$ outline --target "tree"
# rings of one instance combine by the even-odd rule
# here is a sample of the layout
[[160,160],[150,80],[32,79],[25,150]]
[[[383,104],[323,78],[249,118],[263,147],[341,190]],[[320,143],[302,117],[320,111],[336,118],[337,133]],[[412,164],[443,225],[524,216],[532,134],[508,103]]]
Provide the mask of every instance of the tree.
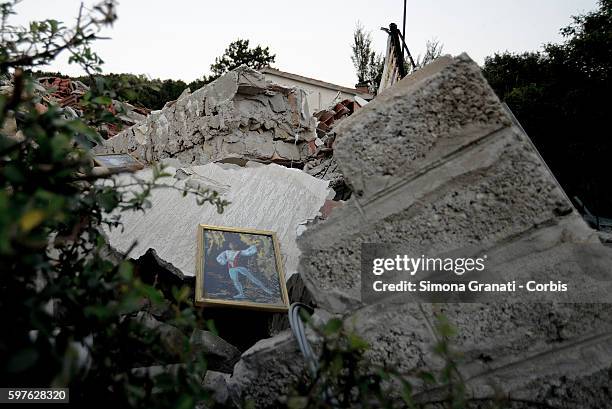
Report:
[[[0,282],[0,316],[5,327],[0,336],[0,384],[18,387],[69,387],[71,403],[81,406],[93,402],[99,406],[134,407],[192,407],[206,396],[201,384],[206,365],[204,358],[192,353],[188,339],[189,332],[204,324],[188,298],[189,288],[174,288],[172,300],[165,300],[161,292],[144,282],[127,259],[114,262],[105,256],[106,243],[100,227],[118,228],[122,210],[146,210],[148,193],[157,188],[167,188],[156,181],[165,174],[159,167],[153,167],[153,180],[141,180],[133,176],[129,182],[122,182],[94,169],[91,154],[81,140],[100,141],[100,136],[87,122],[96,123],[102,110],[108,114],[109,92],[93,74],[100,72],[101,59],[89,48],[102,27],[112,24],[116,19],[114,1],[105,0],[87,13],[82,6],[75,27],[67,27],[55,20],[33,22],[26,28],[9,25],[15,2],[1,3],[2,39],[0,46],[0,68],[4,85],[0,97]],[[53,105],[46,107],[41,104],[42,91],[38,90],[28,70],[52,61],[62,52],[71,53],[70,61],[79,65],[90,74],[95,85],[82,99],[88,110],[84,120],[65,117],[61,109]],[[159,329],[149,327],[136,317],[144,309],[157,307],[170,304],[167,324],[178,331],[174,348],[168,348]],[[132,368],[160,361],[184,363],[176,373],[136,373]],[[224,204],[213,191],[184,191],[201,202],[216,205],[221,211]]]
[[276,55],[270,54],[269,47],[262,48],[259,44],[254,48],[249,48],[249,40],[238,39],[229,45],[221,56],[215,59],[215,63],[210,66],[213,75],[210,80],[215,79],[227,72],[232,70],[242,65],[255,69],[260,69],[274,62]]
[[485,59],[484,74],[495,91],[512,109],[562,186],[571,198],[577,196],[594,212],[602,216],[612,216],[612,191],[606,187],[610,185],[608,161],[612,154],[612,146],[607,118],[609,114],[609,96],[612,92],[611,80],[612,64],[612,0],[600,0],[597,10],[573,18],[573,23],[561,30],[566,39],[562,44],[547,44],[542,51],[519,54],[501,53]]
[[414,68],[409,61],[404,61],[404,67],[406,73],[411,73],[422,68],[440,56],[441,56],[443,49],[443,45],[436,39],[426,40],[426,50],[424,55],[417,56]]
[[442,54],[443,46],[437,39],[433,39],[426,41],[426,51],[423,56],[419,55],[415,61],[416,69],[422,68],[437,58]]
[[352,50],[353,54],[351,58],[355,68],[359,84],[366,84],[369,78],[369,66],[371,59],[372,52],[371,47],[371,32],[366,32],[362,24],[358,21],[356,25],[353,37],[354,37],[354,42],[352,46]]
[[352,45],[352,54],[351,59],[355,68],[359,85],[367,85],[371,91],[375,91],[378,87],[378,85],[382,76],[383,60],[381,55],[372,50],[372,43],[371,32],[365,30],[362,24],[358,20],[353,35],[354,41]]
[[372,53],[370,56],[370,61],[368,69],[369,89],[372,94],[376,94],[379,85],[382,77],[384,66],[384,60],[381,54]]

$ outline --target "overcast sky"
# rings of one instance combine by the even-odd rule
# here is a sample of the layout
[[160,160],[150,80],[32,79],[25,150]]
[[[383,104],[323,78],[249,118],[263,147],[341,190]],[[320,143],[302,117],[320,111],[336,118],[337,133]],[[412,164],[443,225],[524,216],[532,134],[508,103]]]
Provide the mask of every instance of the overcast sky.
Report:
[[[254,1],[232,0],[219,1],[175,0],[121,0],[118,9],[118,20],[113,28],[104,32],[113,39],[98,42],[94,47],[105,61],[104,71],[144,74],[154,78],[192,80],[208,73],[210,64],[221,54],[229,43],[238,38],[250,39],[252,44],[267,45],[276,56],[275,68],[347,86],[355,85],[356,79],[350,58],[353,28],[358,19],[372,33],[375,49],[384,54],[387,35],[379,29],[395,21],[401,28],[403,7],[403,0],[367,0]],[[414,57],[424,52],[426,40],[436,38],[444,45],[444,53],[455,54],[465,51],[481,65],[487,55],[506,50],[516,52],[539,49],[543,43],[561,41],[559,29],[571,22],[570,16],[595,9],[597,0],[408,0],[407,23],[407,43]],[[17,7],[18,15],[12,21],[19,23],[47,18],[73,23],[80,0],[23,0]],[[64,59],[47,68],[69,74],[81,74],[76,68],[68,65]],[[94,3],[87,0],[86,5]]]

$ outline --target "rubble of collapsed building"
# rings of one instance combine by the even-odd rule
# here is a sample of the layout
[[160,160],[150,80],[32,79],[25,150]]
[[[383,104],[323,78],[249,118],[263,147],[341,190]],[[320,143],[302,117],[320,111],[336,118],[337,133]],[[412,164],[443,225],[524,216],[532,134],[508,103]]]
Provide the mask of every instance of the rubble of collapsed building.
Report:
[[[83,98],[89,90],[88,86],[81,81],[59,77],[38,77],[33,82],[33,96],[39,101],[35,104],[39,111],[43,112],[52,105],[61,109],[67,119],[80,118],[84,116]],[[114,136],[123,128],[131,126],[144,120],[150,112],[148,108],[138,107],[128,103],[112,100],[106,109],[118,119],[120,123],[106,123],[96,124],[97,130],[104,139]],[[13,78],[9,77],[0,81],[0,94],[7,95],[13,95]],[[6,134],[20,138],[16,122],[19,118],[11,118],[5,124]]]
[[[180,191],[152,191],[152,207],[145,213],[122,214],[123,232],[106,230],[113,251],[125,252],[138,237],[138,242],[131,252],[133,258],[151,259],[181,279],[195,276],[195,265],[190,255],[195,253],[195,243],[187,232],[196,219],[213,225],[236,226],[276,231],[280,241],[286,276],[291,284],[289,291],[302,287],[298,277],[292,277],[296,271],[299,252],[295,243],[298,235],[304,230],[306,222],[325,218],[351,195],[333,157],[334,127],[359,109],[366,101],[343,100],[335,102],[330,108],[311,115],[303,89],[280,86],[264,79],[262,74],[243,65],[194,92],[187,90],[175,101],[168,102],[162,110],[154,112],[143,121],[107,140],[94,150],[98,153],[128,153],[146,164],[162,162],[175,177],[165,182],[176,187],[205,188],[217,191],[232,203],[222,215],[213,208],[203,209],[194,203],[180,198]],[[137,177],[151,177],[151,171],[146,169],[137,173]],[[309,297],[301,290],[302,297]]]
[[366,101],[360,98],[346,99],[338,102],[328,109],[314,113],[317,123],[316,129],[317,137],[309,146],[310,154],[310,159],[305,165],[303,170],[309,174],[325,180],[329,180],[330,186],[336,193],[335,200],[345,200],[349,198],[351,191],[346,184],[343,176],[333,155],[333,149],[336,136],[334,129],[343,119],[351,115],[367,103]]
[[[222,215],[210,207],[199,207],[176,191],[162,189],[151,192],[151,209],[144,213],[123,214],[124,230],[106,231],[113,251],[123,253],[138,239],[130,254],[142,274],[156,274],[155,280],[193,284],[196,250],[193,238],[197,224],[247,227],[278,231],[283,261],[294,290],[291,301],[308,301],[315,309],[315,320],[323,322],[333,316],[343,317],[372,347],[366,355],[373,363],[405,369],[439,369],[441,362],[430,350],[437,339],[431,324],[440,312],[459,328],[457,347],[464,358],[459,366],[470,398],[485,401],[501,396],[525,403],[522,407],[553,406],[563,408],[602,407],[609,405],[612,362],[612,308],[610,304],[498,303],[364,304],[360,298],[360,245],[365,242],[399,245],[417,254],[443,252],[467,245],[496,247],[503,252],[507,245],[522,244],[519,268],[534,274],[544,269],[589,267],[573,243],[591,243],[595,259],[612,262],[610,252],[580,217],[520,127],[514,123],[470,57],[465,55],[442,58],[402,79],[366,105],[357,101],[341,101],[311,116],[302,91],[269,83],[258,72],[242,67],[193,92],[186,91],[178,100],[95,148],[98,153],[129,153],[145,163],[164,162],[172,175],[161,183],[216,189],[232,203]],[[204,381],[218,402],[238,406],[249,399],[258,407],[278,407],[292,384],[307,379],[306,364],[286,323],[274,324],[271,315],[248,311],[215,311],[219,337],[204,332],[192,340],[215,359]],[[164,311],[149,311],[133,319],[145,319],[148,325],[163,326]],[[161,362],[138,371],[167,371],[173,368]],[[422,399],[437,399],[439,390],[417,390]],[[173,328],[166,328],[169,349],[174,341]],[[152,171],[145,169],[135,175],[147,179]],[[560,243],[570,249],[565,253],[554,252]]]
[[[155,250],[155,255],[172,272],[179,277],[195,276],[195,264],[196,244],[191,233],[195,222],[221,226],[240,226],[246,228],[275,231],[280,242],[286,278],[296,274],[299,255],[296,240],[308,221],[316,218],[333,193],[328,187],[328,182],[313,177],[301,171],[274,164],[265,165],[250,161],[244,168],[231,164],[181,165],[174,161],[175,167],[168,165],[172,160],[164,160],[165,171],[176,176],[159,179],[158,183],[175,187],[175,189],[157,189],[151,192],[150,205],[146,212],[121,212],[122,229],[104,227],[113,250],[124,253],[131,249],[130,254],[132,258],[141,258],[151,249]],[[215,206],[201,206],[194,200],[183,198],[183,187],[198,189],[211,189],[221,194],[230,204],[219,214]],[[133,176],[146,180],[152,177],[152,169],[144,169]],[[133,179],[131,174],[116,176],[118,184],[127,184]]]
[[308,154],[308,143],[315,140],[314,121],[309,112],[304,91],[283,87],[266,81],[262,74],[243,66],[222,76],[206,86],[191,93],[189,89],[185,90],[178,100],[153,113],[143,122],[122,132],[105,142],[101,151],[108,153],[129,153],[145,163],[151,163],[167,158],[174,158],[183,163],[198,165],[213,162],[225,162],[243,165],[247,160],[288,165],[292,167],[302,168]]
[[[341,175],[328,164],[333,158],[334,126],[361,106],[348,100],[335,102],[321,122],[311,115],[302,89],[284,87],[265,81],[262,74],[242,66],[195,92],[186,91],[180,97],[132,128],[127,129],[95,148],[97,153],[128,153],[147,164],[160,162],[171,176],[157,181],[174,189],[154,189],[150,195],[150,206],[146,212],[121,212],[122,229],[103,229],[109,243],[111,255],[129,253],[139,274],[145,281],[153,282],[171,297],[171,287],[185,285],[194,288],[196,243],[192,233],[197,224],[250,228],[277,232],[290,299],[310,302],[311,298],[297,274],[299,252],[296,242],[308,222],[326,218],[342,204],[347,192]],[[215,321],[220,341],[206,347],[212,356],[222,356],[227,344],[243,352],[257,342],[288,328],[286,315],[239,310],[210,310],[205,316]],[[194,199],[181,195],[184,188],[214,190],[231,204],[220,214],[214,206],[199,206]],[[129,183],[134,177],[144,180],[152,178],[152,170],[148,168],[132,174],[115,175],[117,184]],[[146,311],[147,323],[165,328],[163,307],[160,311]],[[139,371],[159,371],[171,363],[159,362],[152,366],[140,367]],[[212,370],[228,373],[234,360],[224,365],[216,363]],[[215,380],[225,385],[226,376],[216,376]],[[234,324],[238,321],[243,323],[238,330]]]
[[[47,94],[42,97],[43,101],[47,104],[56,104],[67,112],[72,117],[83,117],[82,97],[89,91],[89,87],[81,81],[58,77],[40,77],[36,80],[46,90]],[[145,119],[150,112],[147,108],[135,106],[126,102],[120,102],[116,100],[112,100],[108,107],[109,112],[116,116],[121,121],[121,125],[113,123],[105,123],[98,126],[98,130],[104,138],[109,138],[117,134],[121,128],[131,126]]]
[[329,181],[338,199],[348,199],[349,192],[333,158],[333,146],[335,138],[333,131],[335,124],[351,114],[360,107],[360,103],[350,100],[339,101],[330,109],[311,115],[304,90],[297,88],[289,88],[267,81],[262,74],[243,65],[193,93],[187,89],[177,100],[167,104],[162,110],[153,112],[146,120],[114,136],[96,150],[101,153],[129,153],[145,163],[152,163],[167,158],[172,158],[186,164],[233,163],[242,166],[249,161],[264,163],[274,163],[303,170],[307,173],[321,179]]

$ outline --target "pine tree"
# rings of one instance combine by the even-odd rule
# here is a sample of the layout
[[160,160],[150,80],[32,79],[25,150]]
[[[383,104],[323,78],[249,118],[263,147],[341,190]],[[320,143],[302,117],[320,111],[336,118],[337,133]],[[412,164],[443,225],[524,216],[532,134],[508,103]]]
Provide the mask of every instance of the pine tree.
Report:
[[238,39],[230,44],[226,49],[223,55],[215,59],[215,63],[210,66],[213,75],[213,79],[217,78],[225,73],[234,69],[242,65],[255,69],[260,69],[274,62],[276,56],[270,53],[269,47],[262,48],[259,44],[254,48],[249,48],[249,40]]

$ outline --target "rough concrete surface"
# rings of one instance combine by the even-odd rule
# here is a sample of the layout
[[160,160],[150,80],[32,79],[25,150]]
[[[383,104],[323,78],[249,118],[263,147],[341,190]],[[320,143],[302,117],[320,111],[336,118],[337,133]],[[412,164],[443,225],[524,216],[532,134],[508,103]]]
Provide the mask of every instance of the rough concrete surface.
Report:
[[282,400],[288,394],[290,385],[306,380],[306,366],[293,335],[290,331],[286,331],[271,338],[260,341],[243,354],[239,362],[235,365],[233,374],[228,383],[229,389],[235,405],[243,408],[247,402],[253,403],[255,408],[276,407],[284,407]]
[[[150,198],[151,206],[146,212],[122,212],[123,228],[105,229],[111,247],[120,252],[126,252],[136,241],[136,246],[131,250],[130,257],[137,259],[145,254],[149,249],[153,249],[159,261],[172,271],[187,276],[194,276],[196,263],[196,231],[199,224],[233,227],[250,228],[275,231],[279,240],[287,278],[296,271],[299,253],[296,243],[297,232],[300,225],[315,218],[330,193],[327,182],[308,175],[301,171],[273,164],[242,168],[234,165],[209,164],[178,169],[166,168],[167,173],[175,173],[180,180],[174,177],[162,178],[159,182],[176,188],[161,188],[152,190]],[[214,206],[207,204],[199,206],[193,196],[183,197],[181,190],[185,185],[194,188],[210,188],[219,192],[225,200],[231,202],[220,215]],[[152,176],[152,170],[146,169],[135,173],[136,177],[146,180]],[[121,175],[116,178],[121,183],[128,183],[132,180],[130,175]]]
[[221,372],[231,373],[234,365],[238,360],[240,356],[240,351],[235,347],[210,331],[199,330],[195,330],[192,334],[189,341],[192,346],[194,354],[201,354],[206,356],[207,364],[207,368]]
[[227,383],[229,379],[229,375],[224,373],[208,370],[205,375],[203,385],[204,389],[210,392],[212,400],[216,403],[220,405],[226,405],[229,397],[229,392]]
[[[529,241],[536,229],[551,228],[554,233],[547,240],[551,243],[600,244],[597,236],[580,218],[524,133],[512,124],[501,105],[473,62],[465,55],[453,59],[444,58],[419,74],[426,77],[415,80],[409,77],[341,123],[338,131],[337,158],[348,183],[362,192],[346,206],[333,213],[329,220],[306,231],[300,243],[305,253],[301,267],[305,282],[320,304],[339,312],[344,307],[331,305],[341,299],[358,302],[360,297],[360,252],[362,243],[384,243],[398,245],[408,253],[433,255],[474,245],[492,253],[510,241]],[[413,161],[403,157],[407,164],[394,170],[382,169],[390,160],[384,156],[376,157],[378,150],[393,153],[409,145],[420,146],[423,139],[429,141]],[[364,129],[371,129],[369,135],[378,135],[378,140],[366,146]],[[533,255],[540,258],[540,249],[533,247]],[[449,99],[448,94],[461,96],[461,100]],[[365,166],[375,159],[380,166]],[[462,111],[455,108],[466,105],[471,109]],[[436,115],[430,116],[431,107],[436,107]],[[439,128],[447,120],[451,125]],[[600,247],[605,257],[611,256]],[[382,139],[381,131],[389,134]],[[551,256],[550,263],[559,261]],[[426,95],[428,103],[420,101]],[[384,129],[375,128],[384,123]]]
[[248,160],[283,163],[300,163],[308,154],[307,142],[316,139],[314,120],[309,111],[305,91],[297,88],[287,88],[265,80],[262,74],[245,66],[241,66],[191,94],[187,89],[174,103],[168,104],[161,110],[153,112],[143,121],[123,131],[95,149],[102,153],[130,153],[147,164],[166,158],[178,158],[182,163],[199,165],[211,162],[225,161],[238,163]]

